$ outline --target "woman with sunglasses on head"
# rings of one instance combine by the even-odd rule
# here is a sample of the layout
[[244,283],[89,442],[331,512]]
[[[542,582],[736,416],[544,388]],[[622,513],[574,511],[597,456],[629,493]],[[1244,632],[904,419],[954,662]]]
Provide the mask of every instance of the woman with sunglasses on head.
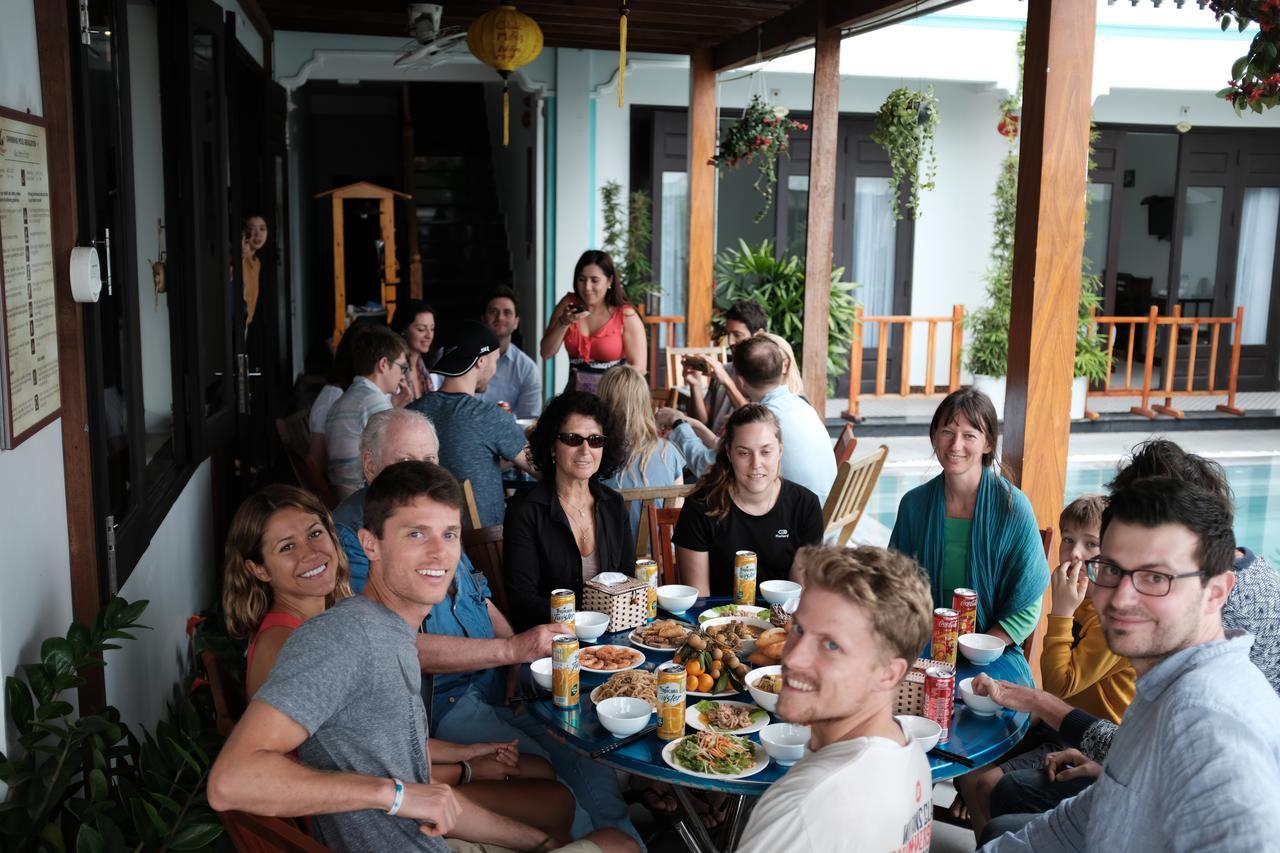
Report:
[[626,462],[624,433],[609,408],[595,395],[571,390],[550,401],[529,439],[530,460],[543,477],[531,490],[509,502],[504,521],[504,570],[512,622],[518,632],[547,621],[550,593],[556,589],[572,589],[580,604],[584,582],[602,572],[634,572],[635,546],[626,504],[617,492],[600,483]]

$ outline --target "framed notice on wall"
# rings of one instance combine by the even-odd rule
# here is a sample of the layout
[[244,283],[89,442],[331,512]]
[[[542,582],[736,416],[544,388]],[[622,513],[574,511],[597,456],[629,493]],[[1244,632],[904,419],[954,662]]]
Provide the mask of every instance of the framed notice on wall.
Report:
[[46,138],[43,119],[0,107],[0,307],[0,448],[12,449],[56,417],[61,409],[55,308],[55,284]]

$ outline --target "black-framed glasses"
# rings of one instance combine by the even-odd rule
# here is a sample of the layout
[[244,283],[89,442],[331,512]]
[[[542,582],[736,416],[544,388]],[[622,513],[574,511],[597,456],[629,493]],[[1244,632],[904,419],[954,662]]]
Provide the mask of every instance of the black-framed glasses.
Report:
[[557,433],[557,440],[569,447],[574,448],[580,447],[585,441],[591,449],[602,449],[607,444],[607,436],[599,434],[594,434],[587,436],[571,433]]
[[402,362],[398,361],[392,363],[396,366],[401,370],[402,374],[406,374],[410,371],[410,366],[407,360]]
[[1137,592],[1152,597],[1162,597],[1169,594],[1173,582],[1179,579],[1202,576],[1199,571],[1173,575],[1151,570],[1127,570],[1106,559],[1094,559],[1084,563],[1089,580],[1098,586],[1106,588],[1117,588],[1125,576],[1129,576]]

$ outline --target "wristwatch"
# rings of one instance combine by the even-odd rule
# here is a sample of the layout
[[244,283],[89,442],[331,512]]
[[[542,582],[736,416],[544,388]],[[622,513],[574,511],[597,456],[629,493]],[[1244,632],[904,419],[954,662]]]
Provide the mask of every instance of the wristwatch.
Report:
[[672,423],[670,430],[672,432],[681,425],[686,424],[687,420],[683,418],[679,418]]

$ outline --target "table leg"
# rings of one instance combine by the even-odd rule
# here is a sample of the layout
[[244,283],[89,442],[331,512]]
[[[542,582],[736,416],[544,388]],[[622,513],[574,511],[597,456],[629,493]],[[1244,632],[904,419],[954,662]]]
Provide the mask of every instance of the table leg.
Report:
[[[681,836],[685,839],[685,832],[690,833],[697,849],[702,853],[719,853],[718,849],[714,844],[709,835],[685,788],[677,784],[671,786],[684,813],[684,819],[681,823]],[[690,839],[686,838],[686,844]]]
[[730,799],[726,829],[724,837],[725,843],[725,850],[731,851],[736,850],[742,833],[745,828],[746,820],[749,811],[746,795],[733,795]]
[[676,822],[675,828],[681,839],[685,844],[690,853],[703,853],[699,846],[697,841],[690,830],[687,825],[687,819]]

